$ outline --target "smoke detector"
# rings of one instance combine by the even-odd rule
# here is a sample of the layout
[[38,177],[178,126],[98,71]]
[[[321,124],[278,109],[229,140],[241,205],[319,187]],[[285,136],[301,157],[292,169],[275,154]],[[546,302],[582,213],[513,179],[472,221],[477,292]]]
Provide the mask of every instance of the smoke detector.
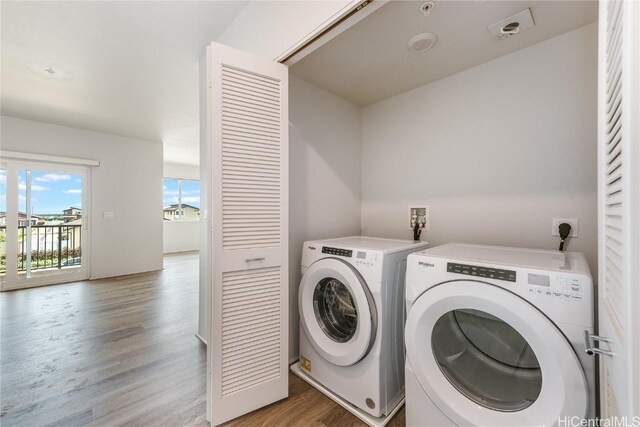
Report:
[[491,35],[495,38],[499,40],[515,35],[523,31],[534,27],[534,21],[530,9],[526,9],[518,13],[502,20],[487,27]]
[[420,33],[410,39],[408,43],[408,48],[411,52],[420,53],[425,52],[430,49],[434,46],[438,39],[437,35],[432,33]]

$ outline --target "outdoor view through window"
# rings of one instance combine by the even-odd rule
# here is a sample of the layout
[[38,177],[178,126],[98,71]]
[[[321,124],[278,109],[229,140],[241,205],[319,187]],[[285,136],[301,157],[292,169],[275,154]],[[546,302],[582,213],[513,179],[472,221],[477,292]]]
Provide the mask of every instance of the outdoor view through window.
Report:
[[191,220],[199,220],[200,216],[200,182],[196,180],[191,180],[168,178],[164,178],[163,183],[163,219],[166,221]]
[[12,231],[7,229],[7,213],[13,213],[17,219],[17,264],[15,273],[19,276],[31,277],[35,273],[56,271],[80,266],[82,257],[81,237],[82,229],[82,175],[69,173],[54,173],[32,170],[18,169],[17,174],[17,195],[17,206],[15,201],[7,200],[7,171],[3,168],[0,172],[0,276],[7,275],[7,238]]

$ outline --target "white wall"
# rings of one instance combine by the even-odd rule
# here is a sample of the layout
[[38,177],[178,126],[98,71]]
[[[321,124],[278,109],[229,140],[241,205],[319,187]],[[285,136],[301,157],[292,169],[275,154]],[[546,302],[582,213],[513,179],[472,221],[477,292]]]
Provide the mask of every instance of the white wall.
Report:
[[[163,221],[163,253],[173,253],[199,250],[199,221]],[[198,165],[190,165],[165,162],[163,168],[163,177],[200,180],[200,170]]]
[[[0,133],[2,149],[15,151],[99,160],[100,166],[91,169],[91,217],[89,221],[91,232],[91,260],[90,273],[92,279],[162,269],[162,181],[163,155],[161,143],[141,140],[2,116]],[[106,210],[114,213],[114,219],[104,219],[103,214]]]
[[199,251],[199,233],[200,221],[194,220],[190,221],[163,221],[163,254],[193,251]]
[[194,180],[200,180],[200,170],[198,165],[184,164],[173,163],[169,162],[165,162],[163,165],[163,173],[164,177],[173,178],[178,178]]
[[423,233],[423,239],[435,245],[453,241],[554,249],[558,247],[559,239],[551,236],[551,222],[554,217],[579,219],[579,238],[568,241],[568,250],[585,252],[594,275],[597,269],[596,142],[597,26],[593,24],[386,100],[367,106],[362,114],[362,234],[389,237],[412,237],[407,225],[408,205],[423,202],[430,206],[431,231]]
[[302,247],[305,240],[354,235],[360,235],[360,108],[323,90],[291,75],[290,80],[289,130],[290,158],[290,222],[289,226],[290,272],[290,358],[297,358],[299,336],[298,289],[301,277],[300,271]]

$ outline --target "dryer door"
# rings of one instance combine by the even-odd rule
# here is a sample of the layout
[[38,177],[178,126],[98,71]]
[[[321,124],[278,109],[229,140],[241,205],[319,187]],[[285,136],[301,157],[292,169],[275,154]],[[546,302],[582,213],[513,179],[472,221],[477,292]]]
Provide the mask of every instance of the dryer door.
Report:
[[452,281],[431,288],[419,297],[409,311],[405,332],[407,359],[424,391],[442,412],[457,425],[482,425],[505,426],[528,425],[553,425],[558,423],[559,417],[571,416],[586,417],[588,405],[588,390],[582,367],[571,345],[557,327],[535,307],[520,297],[506,290],[487,283],[472,281]]
[[352,266],[337,258],[324,258],[311,265],[303,276],[299,291],[299,308],[302,326],[314,348],[327,360],[335,365],[346,366],[355,364],[367,354],[374,342],[376,327],[376,312],[374,302],[368,288],[359,274]]

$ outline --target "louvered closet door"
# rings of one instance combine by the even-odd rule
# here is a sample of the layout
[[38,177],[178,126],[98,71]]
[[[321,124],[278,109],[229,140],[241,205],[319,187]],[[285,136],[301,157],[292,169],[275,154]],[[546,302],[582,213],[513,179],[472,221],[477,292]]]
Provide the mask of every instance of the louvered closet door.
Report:
[[211,140],[210,210],[211,214],[211,325],[209,350],[211,422],[216,425],[286,397],[288,393],[288,107],[288,72],[285,66],[215,43],[208,48],[210,82]]
[[601,378],[600,384],[601,414],[605,418],[627,416],[630,423],[632,416],[640,416],[640,370],[639,366],[640,342],[640,231],[640,147],[639,68],[640,8],[638,1],[601,1],[599,13],[599,138],[598,142],[599,186],[599,334],[609,341],[600,340],[600,347],[613,354],[600,356]]

